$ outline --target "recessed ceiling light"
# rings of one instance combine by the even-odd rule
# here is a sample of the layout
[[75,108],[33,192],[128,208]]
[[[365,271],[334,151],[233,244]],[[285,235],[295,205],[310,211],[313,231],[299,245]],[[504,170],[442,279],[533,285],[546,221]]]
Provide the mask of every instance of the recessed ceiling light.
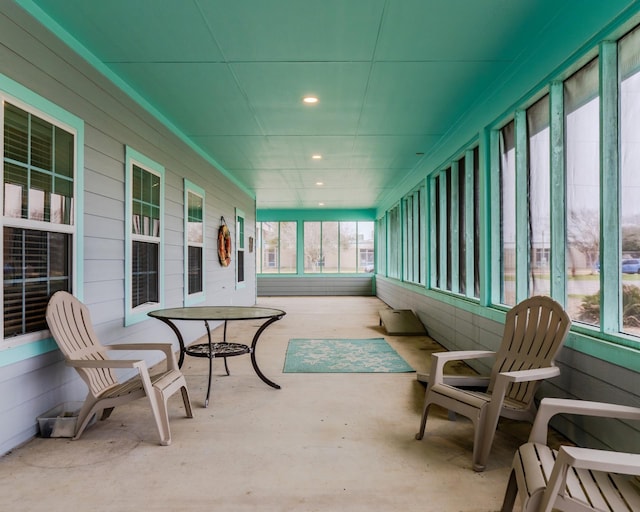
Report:
[[316,182],[317,187],[318,186],[321,186],[325,184],[321,181],[320,181]]
[[313,156],[312,154],[312,159],[317,160],[318,160],[322,159],[322,155],[318,154],[314,154]]
[[306,104],[317,104],[319,101],[320,100],[316,97],[314,96],[306,96],[303,98],[303,102]]
[[324,206],[324,203],[323,202],[319,202],[318,205],[320,206]]

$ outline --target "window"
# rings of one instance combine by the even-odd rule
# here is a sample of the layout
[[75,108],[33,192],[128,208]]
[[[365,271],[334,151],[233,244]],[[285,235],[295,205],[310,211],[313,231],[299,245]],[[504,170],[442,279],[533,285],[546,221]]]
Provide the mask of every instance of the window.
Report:
[[184,200],[185,208],[184,216],[185,220],[185,253],[184,257],[185,265],[185,304],[191,304],[204,298],[204,226],[204,200],[205,194],[203,189],[185,179],[185,196]]
[[243,211],[236,209],[236,260],[237,264],[236,283],[237,288],[241,288],[244,286],[245,278],[245,216]]
[[306,221],[304,225],[304,273],[352,273],[373,272],[375,258],[373,253],[374,247],[374,222],[329,221],[317,222]]
[[397,205],[389,210],[387,220],[387,272],[389,277],[401,279],[401,253],[402,249],[401,242],[401,223],[400,206]]
[[259,253],[259,273],[297,273],[297,222],[259,222],[257,225],[257,245]]
[[516,179],[515,156],[515,124],[513,120],[500,130],[500,200],[501,248],[500,271],[501,280],[500,303],[507,305],[516,305],[516,299]]
[[598,60],[595,59],[564,82],[565,121],[566,197],[567,240],[566,253],[569,270],[566,276],[567,283],[568,309],[574,320],[596,325],[600,323],[599,313],[591,309],[588,315],[579,313],[582,302],[588,295],[599,296],[599,281],[590,277],[593,273],[594,266],[599,256],[600,224],[600,150],[600,113]]
[[423,266],[424,262],[423,245],[423,236],[422,234],[423,222],[422,190],[419,188],[406,196],[402,202],[403,214],[402,218],[403,226],[404,252],[404,280],[418,284],[424,283]]
[[[5,339],[19,337],[21,341],[34,341],[42,338],[41,332],[47,328],[44,316],[49,297],[57,290],[73,291],[78,284],[74,271],[78,257],[77,202],[78,133],[82,128],[82,122],[68,114],[70,125],[18,101],[1,97],[3,112],[3,187],[4,199],[3,222],[3,264],[4,270],[3,293],[3,331]],[[47,102],[42,100],[43,107],[53,109]],[[16,87],[19,93],[24,93],[21,88]]]
[[126,279],[127,292],[125,298],[126,308],[125,319],[126,325],[145,319],[148,311],[162,304],[164,267],[162,238],[163,224],[164,168],[131,148],[126,147],[126,179],[127,209],[126,216],[128,227],[126,231],[127,237],[126,246],[128,252],[125,263],[127,268]]
[[529,295],[550,295],[550,220],[550,138],[549,115],[549,99],[548,94],[527,110],[528,152],[529,238],[530,257],[529,268]]
[[640,275],[632,273],[639,266],[627,264],[625,269],[625,259],[640,257],[640,203],[638,199],[640,192],[640,142],[637,135],[640,122],[640,68],[639,64],[640,48],[640,29],[636,29],[619,42],[620,82],[620,181],[621,188],[620,199],[620,225],[621,243],[620,254],[622,275],[619,293],[623,307],[622,318],[622,332],[640,336]]

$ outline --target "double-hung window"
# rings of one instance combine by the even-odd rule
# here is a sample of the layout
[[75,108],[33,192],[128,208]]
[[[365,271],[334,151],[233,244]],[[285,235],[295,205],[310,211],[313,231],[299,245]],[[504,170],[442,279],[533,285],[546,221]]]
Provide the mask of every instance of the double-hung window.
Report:
[[163,245],[162,241],[163,221],[164,168],[160,165],[127,146],[126,156],[127,222],[127,250],[126,265],[127,269],[126,318],[126,323],[130,324],[146,318],[146,312],[162,305],[163,289]]
[[185,253],[184,257],[185,265],[185,304],[193,303],[204,299],[204,207],[205,193],[203,189],[185,179],[185,196],[184,200],[185,206]]
[[[78,133],[82,131],[82,121],[64,112],[71,124],[64,122],[15,99],[3,96],[0,89],[0,118],[2,122],[2,170],[3,192],[2,220],[3,254],[3,330],[5,342],[12,340],[27,342],[42,339],[46,330],[45,311],[49,298],[55,291],[62,290],[73,292],[78,283],[75,279],[74,264],[77,260],[77,203]],[[44,107],[49,106],[47,100],[40,100]]]

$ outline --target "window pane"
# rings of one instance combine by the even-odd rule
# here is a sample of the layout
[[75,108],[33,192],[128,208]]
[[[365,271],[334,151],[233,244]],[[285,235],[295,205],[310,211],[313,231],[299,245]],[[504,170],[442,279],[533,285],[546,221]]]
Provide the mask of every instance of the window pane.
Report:
[[10,104],[5,104],[4,137],[4,155],[6,159],[14,160],[26,165],[28,161],[29,117],[28,113]]
[[479,148],[475,147],[473,153],[474,162],[473,169],[473,186],[474,190],[473,195],[473,212],[474,234],[474,297],[479,298],[480,294],[480,210],[480,190],[479,167]]
[[435,224],[435,240],[433,240],[435,259],[435,268],[436,280],[434,284],[437,288],[443,288],[443,277],[441,274],[440,247],[441,243],[441,224],[440,217],[441,219],[440,198],[440,184],[441,176],[436,176],[433,181],[434,191],[435,217],[433,221]]
[[190,246],[188,249],[188,293],[191,294],[203,292],[202,256],[203,251],[201,247],[196,247]]
[[597,325],[600,323],[599,312],[591,308],[583,311],[582,306],[599,299],[599,277],[593,272],[599,253],[599,222],[600,218],[599,197],[599,128],[598,61],[594,60],[566,81],[564,85],[565,105],[566,173],[567,199],[567,260],[569,268],[567,279],[568,312],[574,320]]
[[44,169],[52,170],[53,134],[53,128],[51,124],[34,116],[31,116],[31,165]]
[[500,131],[500,187],[501,248],[501,288],[500,303],[508,305],[515,305],[516,298],[515,291],[515,257],[516,227],[515,220],[516,214],[515,189],[516,183],[515,170],[515,124],[513,120]]
[[4,336],[8,337],[46,329],[45,312],[48,299],[53,292],[60,290],[71,291],[71,235],[6,227],[3,229],[4,243],[3,257],[4,267]]
[[622,331],[631,334],[640,335],[640,274],[632,272],[640,267],[640,203],[638,199],[640,192],[640,140],[637,135],[640,124],[640,28],[636,30],[621,40],[619,45],[621,80],[620,91],[621,187],[620,221],[621,229],[621,262],[635,260],[632,264],[628,263],[622,266],[622,302],[623,306]]
[[388,276],[394,278],[401,278],[401,234],[400,213],[399,206],[395,206],[389,211],[388,220],[388,246],[387,250],[388,258]]
[[203,244],[203,198],[188,191],[188,220],[187,218],[188,232],[187,237],[189,242]]
[[132,246],[132,305],[134,308],[142,304],[159,302],[158,288],[159,248],[158,244],[145,242],[133,241]]
[[550,255],[550,141],[549,118],[549,97],[545,96],[527,111],[527,116],[529,168],[529,208],[530,230],[529,236],[530,250],[530,267],[529,272],[530,280],[529,295],[550,295],[550,277],[549,273]]
[[321,256],[321,222],[304,222],[304,255],[305,259],[304,268],[304,272],[320,272]]
[[322,222],[322,238],[321,261],[320,270],[323,272],[338,272],[338,244],[339,240],[338,235],[339,222]]
[[280,222],[280,229],[279,252],[280,268],[280,273],[297,273],[297,222],[293,222]]
[[446,225],[445,231],[446,241],[446,266],[447,270],[446,275],[446,290],[452,291],[452,242],[453,244],[452,235],[453,231],[452,220],[452,210],[458,205],[453,205],[452,196],[452,179],[451,177],[452,171],[449,167],[444,174],[444,178],[446,181]]
[[465,224],[466,216],[465,212],[468,207],[465,200],[465,174],[466,158],[461,158],[458,163],[458,206],[458,239],[457,241],[459,249],[458,268],[458,289],[461,294],[466,294],[466,239]]
[[358,254],[357,226],[356,222],[339,222],[340,236],[340,246],[339,250],[340,264],[340,272],[357,272]]
[[374,237],[375,222],[357,222],[359,262],[358,263],[358,272],[373,272],[375,268]]

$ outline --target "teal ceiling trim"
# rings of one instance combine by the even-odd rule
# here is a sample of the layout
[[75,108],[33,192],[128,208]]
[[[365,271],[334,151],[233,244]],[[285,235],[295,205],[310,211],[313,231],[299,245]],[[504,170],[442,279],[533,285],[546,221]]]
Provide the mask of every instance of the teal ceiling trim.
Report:
[[164,125],[170,131],[201,157],[214,167],[252,199],[256,199],[255,192],[250,190],[235,176],[229,172],[210,155],[197,145],[188,137],[171,121],[133,88],[125,82],[106,65],[47,14],[32,0],[16,0],[16,3],[42,24],[84,59],[93,67],[106,77],[134,101]]
[[261,222],[278,221],[376,221],[376,209],[257,209],[257,221]]

